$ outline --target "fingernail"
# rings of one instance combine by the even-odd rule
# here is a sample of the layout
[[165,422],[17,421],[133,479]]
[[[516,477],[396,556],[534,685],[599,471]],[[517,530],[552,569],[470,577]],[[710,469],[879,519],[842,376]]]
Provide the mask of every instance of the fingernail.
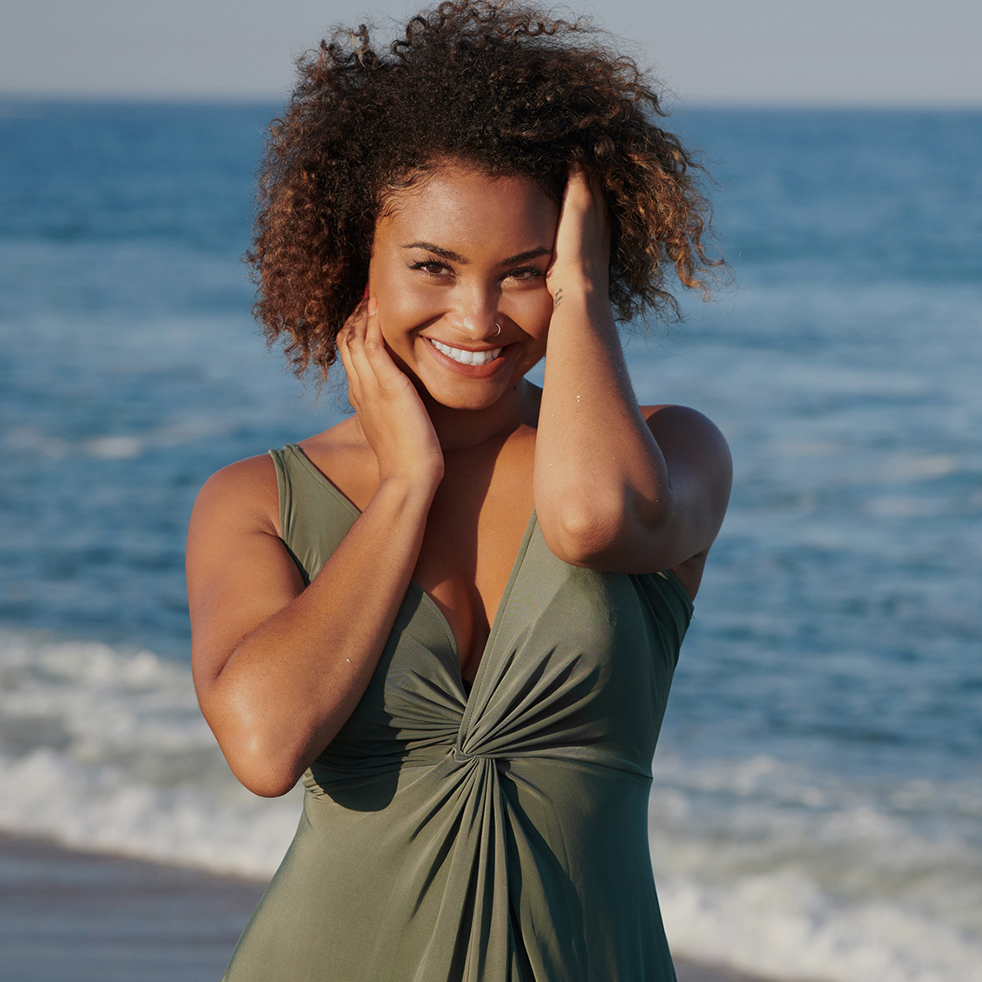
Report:
[[369,315],[373,315],[377,312],[378,306],[378,301],[376,297],[371,297],[368,302],[367,310]]

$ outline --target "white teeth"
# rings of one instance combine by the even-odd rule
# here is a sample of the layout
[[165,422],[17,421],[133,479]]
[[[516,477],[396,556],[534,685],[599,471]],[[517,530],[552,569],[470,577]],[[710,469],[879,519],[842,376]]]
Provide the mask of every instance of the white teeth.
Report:
[[502,348],[478,351],[473,351],[452,347],[432,339],[428,339],[436,349],[453,360],[461,364],[483,366],[493,361],[500,355]]

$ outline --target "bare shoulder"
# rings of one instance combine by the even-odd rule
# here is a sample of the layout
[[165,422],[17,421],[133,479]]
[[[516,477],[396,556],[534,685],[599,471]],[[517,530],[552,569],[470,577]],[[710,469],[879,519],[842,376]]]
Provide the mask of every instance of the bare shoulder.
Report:
[[697,519],[704,544],[695,554],[672,569],[692,600],[698,591],[708,554],[722,524],[729,501],[732,482],[732,461],[727,441],[717,426],[703,414],[691,408],[677,405],[640,406],[641,413],[666,459],[673,484],[682,494]]
[[239,461],[216,472],[200,490],[192,512],[187,541],[186,566],[189,608],[192,632],[192,666],[199,698],[207,716],[208,692],[239,641],[303,590],[302,577],[279,536],[278,491],[275,467],[268,455]]
[[639,407],[648,426],[663,452],[670,456],[684,458],[680,462],[695,470],[703,479],[716,486],[723,495],[723,508],[728,500],[732,477],[732,460],[727,442],[721,431],[708,417],[696,410],[685,406],[668,404]]
[[242,460],[222,468],[208,479],[197,496],[191,518],[191,532],[202,521],[226,527],[233,524],[239,527],[248,526],[255,530],[279,534],[277,478],[272,460],[267,454]]
[[638,407],[655,437],[675,437],[688,441],[695,440],[710,450],[726,449],[727,458],[729,454],[725,437],[713,421],[697,410],[689,407],[673,404]]

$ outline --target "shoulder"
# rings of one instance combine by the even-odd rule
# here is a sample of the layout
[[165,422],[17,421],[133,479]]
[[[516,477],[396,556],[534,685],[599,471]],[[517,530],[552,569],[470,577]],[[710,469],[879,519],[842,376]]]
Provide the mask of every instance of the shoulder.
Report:
[[236,462],[220,469],[206,481],[196,499],[189,523],[186,554],[186,570],[193,631],[200,631],[205,612],[222,603],[222,597],[230,585],[247,579],[263,568],[270,577],[282,570],[284,581],[297,574],[290,567],[290,560],[280,541],[277,478],[271,457],[263,455]]
[[191,532],[203,521],[225,527],[246,525],[258,531],[266,531],[278,534],[278,486],[275,468],[270,455],[258,455],[225,466],[211,476],[202,487],[196,499],[191,518]]
[[726,447],[726,441],[718,427],[704,414],[692,408],[674,404],[639,406],[640,412],[654,434],[665,436],[679,435],[689,439],[696,438],[701,442]]
[[349,418],[310,438],[301,441],[299,446],[306,460],[361,510],[365,509],[378,487],[377,458],[366,440],[356,417]]
[[648,426],[665,457],[674,484],[686,493],[694,511],[699,512],[699,521],[706,537],[704,545],[699,551],[672,569],[691,599],[695,598],[700,585],[708,552],[718,533],[728,506],[732,481],[732,461],[727,441],[718,427],[702,413],[687,407],[675,405],[639,406]]
[[[206,481],[198,494],[192,514],[192,528],[197,517],[203,515],[234,521],[240,527],[245,524],[257,530],[280,534],[279,501],[279,486],[276,467],[271,453],[245,458],[221,468]],[[350,468],[355,449],[361,447],[353,420],[348,419],[297,443],[301,455],[336,484],[346,484],[344,475]]]
[[657,443],[664,453],[695,469],[701,477],[715,485],[724,493],[723,506],[728,499],[732,478],[732,460],[728,444],[722,432],[708,417],[696,410],[685,406],[668,404],[638,407]]

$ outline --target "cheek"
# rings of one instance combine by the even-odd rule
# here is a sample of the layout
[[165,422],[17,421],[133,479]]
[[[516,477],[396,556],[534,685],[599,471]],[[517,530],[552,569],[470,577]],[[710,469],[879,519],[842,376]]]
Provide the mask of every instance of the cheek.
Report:
[[391,341],[397,341],[406,338],[410,331],[423,327],[440,313],[432,297],[427,297],[424,291],[401,289],[391,281],[378,291],[380,325],[385,336]]
[[434,314],[434,298],[427,295],[428,291],[420,290],[410,277],[399,275],[405,271],[398,269],[394,270],[372,263],[369,284],[371,292],[379,302],[378,315],[383,334],[390,343],[398,343],[399,337],[404,336],[406,331],[418,327]]

